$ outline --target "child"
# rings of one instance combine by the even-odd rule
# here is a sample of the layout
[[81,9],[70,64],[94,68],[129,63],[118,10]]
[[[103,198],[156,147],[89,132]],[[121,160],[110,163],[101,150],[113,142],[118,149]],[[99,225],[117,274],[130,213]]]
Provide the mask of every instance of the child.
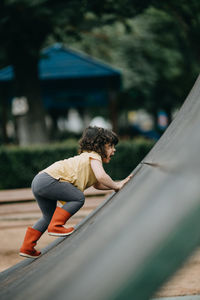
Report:
[[[32,184],[32,191],[42,212],[42,217],[33,226],[27,229],[22,247],[20,249],[20,255],[25,257],[34,258],[38,258],[42,253],[34,249],[36,243],[48,227],[48,234],[55,236],[65,236],[69,235],[74,231],[74,227],[66,228],[63,226],[69,218],[73,215],[83,206],[85,199],[83,192],[85,189],[93,185],[97,189],[111,189],[118,191],[130,180],[131,176],[129,176],[123,180],[118,182],[114,182],[104,169],[102,163],[109,163],[111,158],[115,152],[115,146],[118,142],[118,137],[114,132],[100,127],[88,127],[84,132],[82,137],[79,142],[80,147],[79,154],[71,158],[58,161],[43,170],[34,177]],[[62,207],[57,207],[58,199],[64,204]]]

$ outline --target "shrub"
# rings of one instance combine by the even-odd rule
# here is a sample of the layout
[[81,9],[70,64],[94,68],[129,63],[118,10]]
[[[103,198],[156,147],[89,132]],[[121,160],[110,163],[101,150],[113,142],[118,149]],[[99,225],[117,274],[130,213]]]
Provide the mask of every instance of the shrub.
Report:
[[114,157],[109,164],[104,166],[105,169],[112,178],[116,180],[122,179],[129,175],[133,170],[143,159],[151,149],[155,142],[142,139],[138,139],[138,140],[127,141],[123,141],[118,144],[116,148],[116,152]]
[[[58,144],[40,146],[28,147],[6,146],[0,147],[0,189],[6,189],[30,187],[33,177],[41,170],[58,160],[68,158],[77,154],[78,144],[76,140],[67,140],[66,142]],[[150,150],[153,145],[153,142],[142,140],[137,141],[122,141],[116,146],[117,151],[114,157],[108,165],[104,165],[105,169],[114,180],[118,180],[124,178],[131,172]]]

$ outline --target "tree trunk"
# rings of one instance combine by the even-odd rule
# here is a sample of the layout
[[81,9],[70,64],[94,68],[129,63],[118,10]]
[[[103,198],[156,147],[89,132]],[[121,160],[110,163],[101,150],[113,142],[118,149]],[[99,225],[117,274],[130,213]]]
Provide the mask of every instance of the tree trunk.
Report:
[[2,133],[2,137],[3,143],[7,144],[8,142],[7,127],[6,129],[8,118],[7,120],[8,110],[8,102],[7,95],[5,91],[5,88],[1,86],[0,91],[1,105],[2,103],[1,110],[1,117]]
[[13,64],[15,76],[15,93],[16,97],[26,97],[28,104],[28,109],[27,113],[18,116],[16,120],[17,122],[17,130],[18,140],[20,145],[25,145],[48,142],[47,129],[45,123],[45,112],[41,98],[40,85],[38,73],[38,58],[34,55],[30,55],[27,53],[22,54],[14,57],[18,59],[14,59]]
[[110,118],[112,126],[112,130],[117,133],[118,133],[118,119],[117,102],[117,95],[115,91],[109,91],[109,110]]

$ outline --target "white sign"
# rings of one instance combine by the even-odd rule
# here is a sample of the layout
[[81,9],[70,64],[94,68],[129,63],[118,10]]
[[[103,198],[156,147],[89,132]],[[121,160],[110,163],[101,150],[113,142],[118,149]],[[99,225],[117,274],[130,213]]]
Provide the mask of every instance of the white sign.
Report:
[[14,99],[13,97],[12,104],[12,114],[15,116],[21,116],[27,113],[29,109],[28,102],[26,97],[15,97]]

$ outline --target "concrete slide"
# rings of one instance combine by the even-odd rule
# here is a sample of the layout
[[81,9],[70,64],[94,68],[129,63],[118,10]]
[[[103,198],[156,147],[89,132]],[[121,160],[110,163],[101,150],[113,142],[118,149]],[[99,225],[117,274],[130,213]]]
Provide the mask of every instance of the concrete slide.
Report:
[[199,77],[175,119],[150,152],[132,173],[136,174],[123,189],[109,198],[77,227],[75,232],[67,238],[59,238],[45,250],[45,254],[35,261],[28,259],[5,271],[0,274],[0,299],[17,300],[25,299],[44,300],[120,300],[137,300],[150,299],[159,286],[176,270],[200,243],[200,103],[200,77]]

